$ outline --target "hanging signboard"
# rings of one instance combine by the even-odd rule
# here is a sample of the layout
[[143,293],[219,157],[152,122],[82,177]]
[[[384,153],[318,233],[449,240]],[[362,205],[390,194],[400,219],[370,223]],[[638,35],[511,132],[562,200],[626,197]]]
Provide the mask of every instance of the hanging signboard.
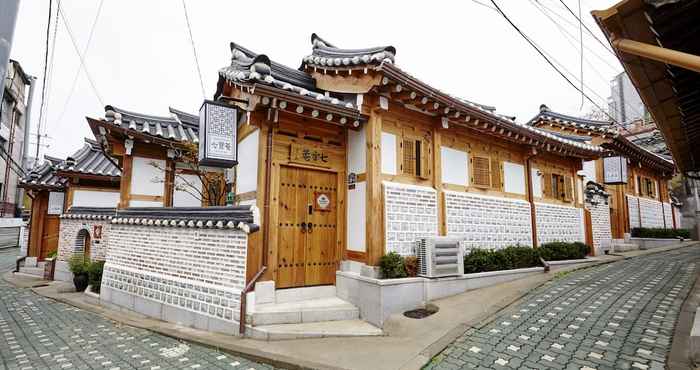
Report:
[[201,106],[199,114],[199,153],[198,160],[201,165],[214,167],[231,168],[237,164],[237,110],[233,107],[223,103],[206,100]]
[[47,214],[52,215],[59,215],[63,213],[64,197],[65,193],[61,192],[50,192],[49,195]]
[[604,184],[614,185],[627,183],[627,159],[622,156],[617,156],[615,157],[607,157],[603,159],[604,179]]

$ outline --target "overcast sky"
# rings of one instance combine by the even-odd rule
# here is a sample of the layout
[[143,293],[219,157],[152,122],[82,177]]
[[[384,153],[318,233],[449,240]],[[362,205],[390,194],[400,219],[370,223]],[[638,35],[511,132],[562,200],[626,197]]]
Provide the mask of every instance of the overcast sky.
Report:
[[[216,87],[218,69],[228,64],[230,59],[229,43],[233,41],[295,69],[311,50],[310,36],[313,31],[337,46],[351,48],[393,44],[397,48],[396,64],[420,79],[450,94],[497,107],[499,113],[514,115],[520,123],[530,120],[543,102],[555,110],[580,116],[592,108],[587,102],[581,110],[581,96],[547,64],[495,10],[472,1],[357,1],[347,2],[311,1],[266,1],[253,6],[235,1],[186,1],[207,97],[212,97]],[[64,22],[59,21],[53,56],[53,69],[46,93],[47,101],[46,117],[42,132],[49,136],[41,153],[64,157],[80,148],[84,137],[92,137],[84,116],[102,117],[105,111],[96,94],[107,104],[130,110],[157,115],[167,115],[169,106],[195,113],[203,99],[181,1],[104,0],[85,61],[97,91],[93,90],[84,71],[78,74],[80,63]],[[498,4],[524,32],[567,69],[579,76],[580,60],[577,21],[558,0],[499,0]],[[22,64],[26,72],[38,78],[32,121],[32,133],[36,132],[41,96],[48,0],[23,0],[20,7],[11,57]],[[609,81],[622,70],[617,59],[584,31],[584,80],[589,95],[603,106],[610,93]],[[85,47],[100,1],[60,0],[61,5],[81,53]],[[583,20],[600,39],[605,40],[590,15],[590,10],[608,8],[615,0],[581,0]],[[571,9],[578,13],[578,1],[565,0]],[[72,97],[70,93],[76,73],[78,77]],[[490,0],[478,0],[489,5]]]

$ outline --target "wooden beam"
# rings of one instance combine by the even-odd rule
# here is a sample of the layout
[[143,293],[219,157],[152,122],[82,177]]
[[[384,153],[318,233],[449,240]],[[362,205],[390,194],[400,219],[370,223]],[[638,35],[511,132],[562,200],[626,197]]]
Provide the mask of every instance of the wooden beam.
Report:
[[636,41],[623,38],[612,39],[612,46],[622,52],[634,55],[687,69],[695,72],[700,73],[700,56],[674,50]]

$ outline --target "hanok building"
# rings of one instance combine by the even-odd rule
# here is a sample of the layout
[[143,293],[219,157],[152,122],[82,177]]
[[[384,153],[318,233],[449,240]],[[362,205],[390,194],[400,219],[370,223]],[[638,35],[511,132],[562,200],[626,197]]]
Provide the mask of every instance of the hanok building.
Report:
[[238,131],[240,163],[237,170],[236,193],[240,199],[263,210],[261,232],[250,240],[247,272],[248,280],[264,270],[261,280],[273,280],[276,288],[334,284],[340,260],[351,260],[374,266],[385,253],[414,254],[414,242],[420,237],[447,235],[466,237],[469,247],[497,248],[509,245],[535,245],[554,240],[585,241],[582,184],[576,176],[583,160],[598,159],[604,149],[529,126],[523,126],[489,108],[448,95],[408,74],[394,64],[396,51],[392,46],[357,49],[339,48],[313,34],[311,54],[303,58],[300,69],[291,69],[236,44],[231,44],[232,63],[221,70],[215,98],[232,103],[247,114]]
[[631,228],[643,227],[676,228],[680,223],[678,210],[672,207],[669,195],[669,181],[676,171],[672,161],[666,157],[649,151],[631,142],[615,127],[609,122],[592,120],[575,117],[551,111],[546,105],[541,105],[539,112],[528,124],[564,137],[581,140],[606,149],[606,156],[610,158],[584,162],[582,173],[586,180],[602,185],[606,182],[605,171],[606,161],[619,162],[620,155],[624,158],[627,176],[623,184],[609,184],[604,186],[605,191],[610,194],[608,201],[610,212],[610,226],[612,239],[622,240]]
[[20,180],[19,186],[25,189],[32,200],[27,256],[24,271],[41,274],[42,261],[55,251],[62,262],[56,269],[64,272],[64,279],[67,272],[66,260],[75,253],[85,254],[88,258],[105,259],[107,240],[102,240],[103,231],[96,236],[92,225],[86,226],[84,220],[77,224],[60,218],[66,213],[70,214],[82,209],[111,209],[113,214],[119,198],[119,185],[121,172],[114,159],[105,156],[100,145],[92,140],[86,139],[82,148],[64,160],[47,156],[42,164],[34,169],[24,178]]

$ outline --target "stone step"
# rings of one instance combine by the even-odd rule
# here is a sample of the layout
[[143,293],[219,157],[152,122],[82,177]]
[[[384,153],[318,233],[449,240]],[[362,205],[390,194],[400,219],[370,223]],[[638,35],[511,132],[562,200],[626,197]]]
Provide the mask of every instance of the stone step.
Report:
[[248,323],[253,326],[284,324],[293,324],[330,321],[353,320],[359,318],[359,309],[355,306],[337,297],[314,299],[281,303],[256,304],[253,310],[248,312]]
[[323,286],[307,287],[287,289],[277,289],[275,292],[275,303],[287,303],[311,300],[316,299],[331,298],[336,297],[336,287],[332,284],[327,286]]
[[266,325],[253,327],[249,327],[246,332],[246,335],[254,339],[270,341],[312,338],[335,337],[383,336],[382,330],[362,320],[357,319],[355,320],[345,320],[307,323]]
[[639,246],[637,244],[629,243],[616,243],[612,244],[611,249],[614,252],[625,252],[630,251],[639,250]]
[[24,266],[19,268],[21,273],[39,277],[43,277],[44,275],[44,268],[42,267],[24,267]]

